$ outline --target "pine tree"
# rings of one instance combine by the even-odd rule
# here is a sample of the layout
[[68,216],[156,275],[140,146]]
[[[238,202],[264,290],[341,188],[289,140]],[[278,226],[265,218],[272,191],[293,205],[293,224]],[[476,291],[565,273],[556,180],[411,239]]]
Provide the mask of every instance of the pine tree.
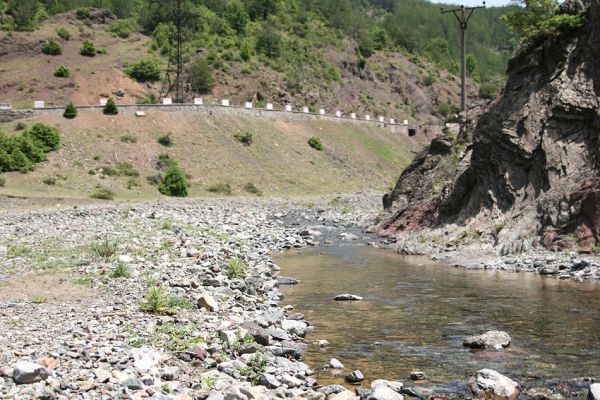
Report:
[[66,107],[64,112],[63,117],[69,119],[74,119],[77,115],[78,113],[76,108],[71,101]]
[[103,110],[103,113],[106,115],[116,115],[118,114],[118,110],[116,105],[113,99],[111,98],[109,98]]

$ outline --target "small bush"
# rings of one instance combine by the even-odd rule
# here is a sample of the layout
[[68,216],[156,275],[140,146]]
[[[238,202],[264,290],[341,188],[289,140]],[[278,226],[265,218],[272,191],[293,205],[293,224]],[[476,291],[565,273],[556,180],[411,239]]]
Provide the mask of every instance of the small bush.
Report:
[[166,196],[181,197],[187,197],[188,193],[187,189],[188,185],[187,179],[182,169],[175,165],[171,165],[167,170],[163,179],[158,188],[159,192]]
[[127,38],[138,29],[137,22],[133,19],[121,19],[111,24],[108,31],[123,39]]
[[43,179],[43,183],[49,186],[53,186],[56,185],[56,179],[52,177],[47,178]]
[[479,91],[479,96],[484,99],[493,99],[498,96],[500,92],[500,88],[498,84],[493,82],[486,82],[481,85]]
[[324,148],[323,143],[322,145],[320,137],[314,136],[310,138],[309,138],[308,142],[309,146],[319,151],[322,151]]
[[169,300],[168,296],[162,288],[163,287],[153,287],[148,290],[143,300],[140,304],[140,309],[143,311],[157,314],[166,313],[169,308]]
[[110,273],[109,277],[115,279],[124,278],[128,278],[130,277],[130,273],[129,269],[126,264],[122,263],[118,263],[114,270]]
[[61,28],[57,28],[56,32],[59,37],[66,41],[70,40],[71,36],[70,32],[65,28],[63,27],[59,27]]
[[76,117],[78,113],[77,110],[73,104],[74,103],[69,103],[66,107],[64,113],[63,112],[63,117],[68,119],[72,119]]
[[15,127],[14,130],[17,131],[25,130],[27,127],[27,125],[26,124],[22,122],[18,122]]
[[107,260],[113,257],[116,253],[118,249],[118,242],[115,240],[111,240],[107,237],[103,238],[91,244],[90,249],[92,253],[96,256],[101,258]]
[[166,147],[170,147],[173,146],[174,142],[170,134],[165,134],[167,135],[160,136],[157,140],[157,142],[161,145]]
[[215,80],[211,70],[207,59],[203,58],[199,58],[193,62],[190,68],[191,87],[194,91],[201,94],[210,92],[215,84]]
[[246,276],[247,270],[247,265],[243,261],[238,258],[233,258],[229,260],[225,273],[229,279],[242,278]]
[[116,115],[118,114],[118,110],[116,105],[113,99],[111,98],[109,98],[103,110],[103,113],[106,115]]
[[146,177],[147,182],[152,185],[155,186],[156,186],[160,185],[163,179],[163,178],[162,174],[157,174],[155,175],[151,175]]
[[135,187],[140,187],[141,185],[140,181],[136,178],[132,178],[128,179],[126,187],[130,190],[134,188]]
[[95,46],[93,42],[89,40],[85,40],[82,45],[80,52],[81,55],[89,57],[94,57],[96,54],[96,50]]
[[173,166],[177,166],[177,163],[174,158],[169,155],[169,154],[164,153],[160,155],[157,164],[157,168],[162,170],[166,170],[168,167]]
[[90,8],[81,8],[76,11],[76,15],[77,19],[83,20],[91,18]]
[[33,125],[31,129],[24,134],[26,136],[31,137],[34,142],[46,153],[60,149],[60,132],[55,128],[42,124],[38,123]]
[[53,55],[53,56],[62,54],[62,48],[59,43],[52,39],[51,39],[46,42],[42,48],[42,53],[46,55]]
[[228,196],[232,194],[232,190],[230,185],[227,183],[217,183],[208,187],[207,191],[211,193],[219,194],[223,194]]
[[118,162],[116,165],[118,172],[118,174],[124,176],[135,177],[139,176],[139,172],[135,169],[131,163],[127,162]]
[[241,133],[243,132],[239,132],[235,134],[234,133],[234,138],[244,145],[249,146],[252,144],[253,139],[253,135],[251,132],[247,132]]
[[126,143],[135,143],[137,142],[137,138],[134,135],[130,134],[125,134],[120,138],[121,142]]
[[113,192],[107,189],[100,189],[90,195],[90,198],[104,200],[114,200],[115,196]]
[[244,190],[245,190],[249,193],[253,194],[257,196],[262,196],[263,194],[261,190],[256,187],[253,183],[249,182],[244,185]]
[[66,78],[70,76],[70,69],[66,67],[61,65],[55,70],[54,75],[56,77],[61,77]]
[[139,82],[154,81],[160,80],[160,74],[161,70],[160,65],[158,60],[154,58],[147,58],[139,61],[127,67],[125,71],[128,76],[135,80]]
[[4,187],[6,183],[6,179],[1,177],[0,178],[0,187]]
[[107,165],[107,166],[102,167],[102,174],[106,176],[118,176],[119,174],[118,170],[112,167]]

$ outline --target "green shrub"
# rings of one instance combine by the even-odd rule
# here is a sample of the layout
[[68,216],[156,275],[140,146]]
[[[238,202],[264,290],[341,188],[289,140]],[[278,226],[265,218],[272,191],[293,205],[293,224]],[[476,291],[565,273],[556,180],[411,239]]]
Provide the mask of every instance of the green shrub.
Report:
[[201,94],[210,92],[215,84],[215,80],[207,59],[203,58],[197,58],[192,64],[190,68],[190,72],[191,86],[194,91]]
[[83,20],[88,19],[91,17],[90,9],[86,7],[87,8],[83,8],[77,9],[76,14],[77,19]]
[[70,40],[71,36],[70,32],[66,29],[63,27],[59,27],[61,28],[57,28],[56,32],[59,37],[66,41]]
[[77,110],[73,104],[74,103],[69,103],[66,107],[64,113],[63,112],[63,117],[68,119],[72,119],[76,117],[78,113]]
[[44,45],[42,48],[42,53],[46,55],[61,55],[62,53],[62,48],[59,43],[52,39],[49,39]]
[[160,136],[157,140],[157,142],[161,145],[166,147],[170,147],[173,146],[174,142],[171,135],[170,134],[166,134],[162,136]]
[[89,57],[94,57],[96,54],[96,50],[95,46],[93,42],[89,40],[85,40],[82,45],[80,52],[81,55]]
[[118,242],[115,240],[110,240],[106,235],[105,237],[92,243],[90,247],[91,252],[96,256],[107,260],[113,257],[116,253],[118,249]]
[[18,122],[15,127],[14,130],[17,131],[25,130],[27,127],[27,125],[26,124],[22,122]]
[[4,187],[6,183],[6,182],[5,178],[0,177],[0,187]]
[[321,151],[325,148],[324,147],[322,144],[320,137],[314,136],[312,137],[310,137],[308,141],[309,146],[319,151]]
[[253,140],[253,135],[251,132],[247,132],[241,133],[243,132],[239,132],[235,134],[234,133],[234,138],[244,145],[249,146],[252,144]]
[[136,104],[142,105],[147,104],[157,104],[158,102],[157,96],[153,93],[148,93],[141,98],[136,99]]
[[127,162],[118,162],[116,165],[119,175],[132,177],[136,177],[139,176],[139,172],[135,169],[131,163]]
[[46,153],[60,149],[60,133],[58,129],[41,123],[37,123],[30,127],[32,128],[23,134],[29,137]]
[[56,77],[62,77],[66,78],[70,76],[70,69],[66,67],[61,65],[55,70],[54,75]]
[[207,188],[208,192],[219,194],[230,195],[232,194],[232,190],[230,185],[227,183],[217,183],[212,185]]
[[164,290],[160,287],[151,287],[145,295],[143,300],[140,304],[140,309],[143,311],[158,314],[166,313],[169,309],[169,300],[168,296]]
[[17,171],[26,172],[32,167],[33,163],[21,150],[18,138],[14,137],[10,137],[0,132],[0,172],[4,172]]
[[103,188],[98,190],[90,195],[90,198],[104,200],[114,200],[115,195],[112,191]]
[[498,84],[493,82],[486,82],[481,85],[479,91],[479,95],[481,98],[488,99],[492,99],[496,97],[500,92],[500,88]]
[[23,135],[14,139],[17,144],[20,151],[30,160],[32,164],[48,160],[47,159],[47,155],[37,142],[30,136]]
[[118,170],[109,166],[106,166],[102,167],[102,174],[106,176],[118,176],[119,174]]
[[103,113],[106,115],[117,115],[118,113],[118,109],[113,99],[111,98],[109,98],[103,110]]
[[122,19],[113,23],[109,26],[108,31],[123,39],[127,38],[138,29],[137,22],[133,19]]
[[157,164],[157,168],[164,170],[172,166],[177,166],[177,162],[168,154],[164,153],[160,155]]
[[158,60],[154,58],[145,58],[127,67],[125,71],[128,76],[135,80],[139,82],[154,81],[160,80],[160,74],[161,68]]
[[281,45],[282,39],[280,34],[270,25],[265,25],[262,29],[258,34],[256,44],[256,49],[258,53],[262,53],[270,59],[274,59],[278,57],[281,53]]
[[56,185],[56,179],[54,177],[50,177],[42,180],[42,184],[43,183],[49,186],[53,186]]
[[141,186],[141,182],[136,178],[131,178],[129,179],[128,180],[126,186],[129,191],[135,187],[139,187]]
[[253,183],[249,182],[244,185],[244,190],[245,190],[249,193],[253,194],[257,196],[262,196],[263,194],[261,190],[256,187]]
[[159,174],[147,176],[146,179],[148,183],[154,186],[156,186],[160,185],[163,179],[162,173],[161,175],[159,172]]
[[188,193],[188,184],[186,176],[182,169],[175,165],[171,165],[166,171],[163,179],[158,188],[159,192],[164,195],[176,197],[187,197]]
[[109,277],[114,279],[125,278],[129,278],[131,274],[130,273],[129,269],[126,264],[122,263],[118,263],[114,270],[110,273]]
[[130,134],[125,134],[120,138],[121,142],[126,143],[135,143],[137,142],[137,138],[134,135]]
[[227,268],[225,272],[228,278],[231,279],[242,278],[246,276],[247,270],[247,265],[243,261],[236,257],[230,259],[228,263]]

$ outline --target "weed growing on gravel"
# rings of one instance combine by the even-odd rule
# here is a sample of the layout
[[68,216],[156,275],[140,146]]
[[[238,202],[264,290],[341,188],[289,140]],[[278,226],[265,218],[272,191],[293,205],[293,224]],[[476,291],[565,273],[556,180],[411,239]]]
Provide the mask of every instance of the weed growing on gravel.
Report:
[[116,165],[117,170],[119,175],[132,177],[136,177],[139,176],[139,171],[136,170],[131,163],[127,162],[118,162]]
[[242,278],[246,276],[247,269],[247,265],[243,261],[236,257],[230,259],[227,266],[226,274],[230,280],[231,279]]
[[114,270],[110,273],[109,277],[112,278],[116,279],[121,278],[128,278],[130,277],[130,273],[129,269],[126,264],[122,263],[118,263]]
[[7,251],[7,256],[10,258],[24,257],[29,256],[32,252],[30,247],[25,245],[9,245]]
[[140,310],[151,313],[160,314],[166,313],[169,309],[168,297],[162,287],[151,287],[145,295],[144,298],[140,304]]
[[125,134],[120,138],[121,142],[126,143],[136,143],[137,141],[137,137],[131,134]]
[[131,348],[139,348],[145,345],[146,343],[146,341],[144,339],[140,338],[133,338],[135,339],[131,339],[128,343],[128,346]]
[[77,279],[73,281],[73,283],[84,286],[91,287],[92,279],[93,281],[93,276],[89,274],[86,275]]
[[170,249],[174,245],[172,241],[167,239],[166,239],[161,242],[161,249],[164,250]]
[[247,132],[241,133],[243,132],[239,132],[235,134],[234,133],[234,138],[238,141],[246,146],[250,146],[252,144],[253,140],[253,135],[251,132]]
[[308,141],[309,146],[315,149],[316,150],[321,151],[325,148],[324,147],[321,141],[320,137],[314,136],[312,137],[310,137]]
[[116,253],[118,246],[118,242],[115,240],[111,240],[110,241],[108,237],[104,237],[104,238],[95,242],[91,244],[90,248],[92,253],[97,256],[106,260],[112,258]]
[[174,144],[174,142],[170,134],[167,134],[160,136],[157,140],[158,143],[163,146],[168,147],[172,147]]
[[218,378],[215,376],[210,375],[206,375],[201,378],[201,384],[203,388],[209,390],[213,388],[216,384],[218,382]]
[[41,304],[46,303],[48,299],[47,298],[46,296],[38,295],[31,297],[31,302],[35,304]]

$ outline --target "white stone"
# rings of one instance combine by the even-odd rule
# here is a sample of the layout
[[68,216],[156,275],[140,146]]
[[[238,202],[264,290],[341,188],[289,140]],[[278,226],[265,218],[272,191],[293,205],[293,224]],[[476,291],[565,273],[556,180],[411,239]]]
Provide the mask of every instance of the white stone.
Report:
[[354,395],[352,392],[346,390],[342,392],[338,393],[331,397],[329,397],[329,400],[354,400],[359,399],[359,397]]
[[404,400],[404,396],[388,387],[380,385],[375,388],[372,393],[366,400]]
[[590,385],[588,396],[588,400],[600,400],[600,383],[594,383]]
[[335,369],[344,369],[344,365],[337,359],[332,357],[329,363],[330,366]]
[[271,103],[267,103],[266,105],[266,109],[269,110],[273,110],[273,104]]
[[11,104],[5,103],[1,103],[0,106],[0,110],[8,110],[12,109],[12,108]]
[[482,398],[493,398],[497,400],[513,400],[517,398],[519,394],[519,385],[509,378],[491,369],[482,369],[469,379],[468,383],[468,387],[475,397]]
[[288,332],[300,336],[304,336],[306,333],[308,326],[307,324],[301,321],[291,320],[283,320],[281,324],[283,329]]
[[157,352],[152,350],[146,346],[139,348],[135,348],[131,349],[132,354],[134,359],[134,366],[138,369],[142,371],[148,371],[157,366],[160,361],[160,354]]
[[292,105],[289,105],[289,104],[285,106],[285,111],[290,112],[292,111]]
[[219,309],[218,303],[216,301],[209,293],[204,293],[198,298],[197,303],[198,307],[201,308],[206,308],[208,311],[217,312]]
[[342,117],[342,112],[340,111],[336,111],[336,117]]
[[203,105],[203,98],[194,98],[194,105]]
[[45,107],[45,102],[43,101],[34,101],[34,109],[46,108]]
[[133,257],[129,255],[119,255],[118,257],[118,261],[124,263],[130,263],[133,261]]
[[96,381],[100,383],[105,383],[109,381],[111,377],[112,376],[110,372],[104,369],[98,368],[93,371],[93,372],[96,378]]
[[303,113],[309,113],[309,108],[307,107],[303,107]]
[[325,109],[319,109],[319,114],[321,115],[325,115]]
[[107,98],[101,98],[100,101],[100,106],[105,107],[108,101],[108,99]]
[[26,361],[18,361],[13,367],[13,378],[17,383],[28,384],[38,382],[47,378],[49,374],[47,370],[42,366],[38,364]]
[[165,105],[171,105],[173,104],[172,99],[173,98],[167,97],[166,97],[162,99],[162,104]]
[[365,115],[365,119],[366,121],[370,121],[371,120],[371,116],[369,115]]
[[146,115],[144,111],[140,110],[138,111],[136,111],[135,114],[136,117],[145,117]]
[[245,102],[244,107],[247,109],[252,109],[253,107],[253,103],[251,102]]
[[374,389],[380,386],[388,387],[389,388],[398,393],[401,393],[403,388],[403,382],[385,380],[383,379],[377,379],[371,383],[371,388]]
[[351,119],[356,119],[357,117],[356,113],[351,113]]
[[221,102],[221,105],[224,107],[229,107],[230,105],[230,101],[225,99],[224,98]]

